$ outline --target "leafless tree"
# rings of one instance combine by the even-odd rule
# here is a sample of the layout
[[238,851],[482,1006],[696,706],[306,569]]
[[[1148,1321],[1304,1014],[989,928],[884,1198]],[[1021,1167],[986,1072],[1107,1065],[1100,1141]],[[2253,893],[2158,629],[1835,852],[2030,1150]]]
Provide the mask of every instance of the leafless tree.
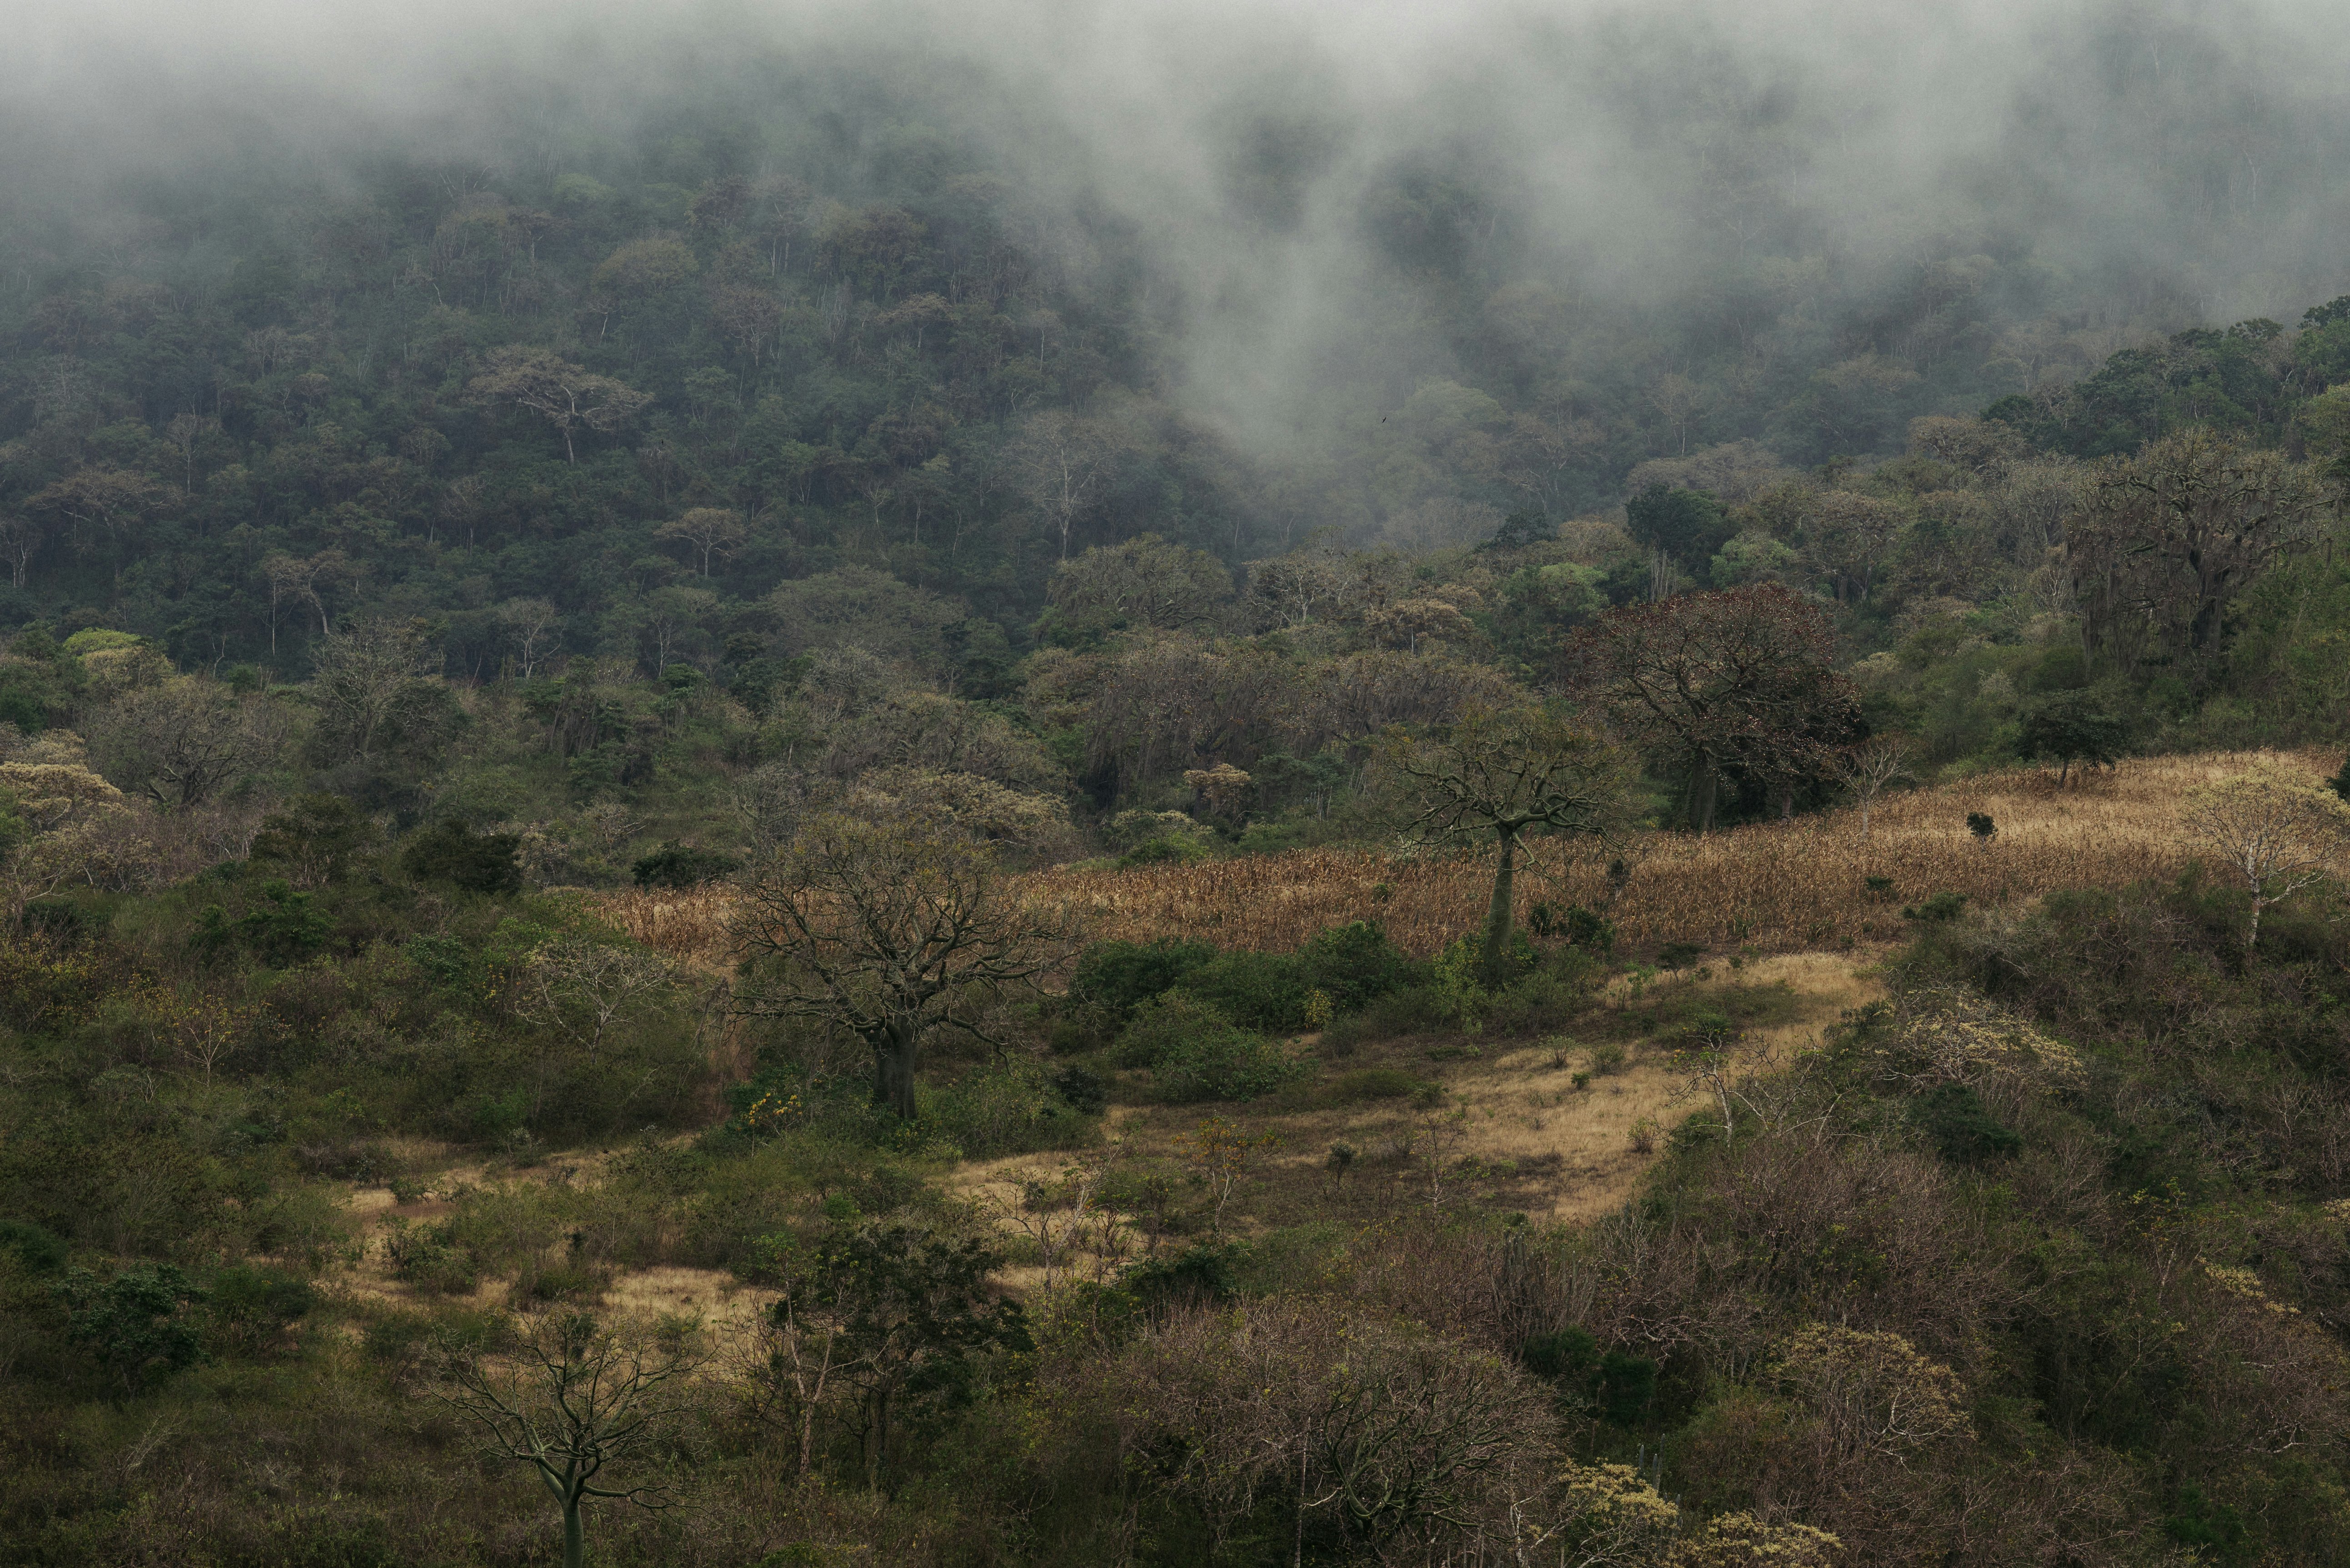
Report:
[[1493,888],[1484,925],[1482,967],[1489,982],[1506,975],[1513,915],[1514,867],[1523,838],[1535,832],[1606,835],[1621,823],[1628,796],[1628,761],[1610,741],[1555,706],[1526,705],[1502,709],[1474,708],[1465,713],[1439,739],[1419,739],[1399,729],[1389,734],[1382,754],[1417,798],[1411,834],[1424,844],[1493,841],[1498,851]]
[[1907,764],[1907,748],[1901,737],[1881,733],[1837,753],[1831,763],[1833,776],[1859,808],[1861,837],[1866,840],[1869,833],[1871,809],[1876,799],[1895,781],[1910,776]]
[[915,1073],[922,1041],[938,1028],[955,1028],[986,1040],[985,1014],[1008,989],[1027,984],[1054,963],[1066,938],[1052,918],[1027,909],[985,846],[925,813],[847,815],[829,811],[807,817],[786,849],[746,877],[734,937],[745,955],[764,964],[743,991],[740,1005],[753,1012],[803,1018],[855,1035],[872,1051],[874,1103],[910,1120],[916,1116]]
[[539,662],[552,655],[560,641],[560,611],[550,602],[542,598],[515,598],[500,605],[498,614],[520,654],[522,680],[530,680]]
[[612,1332],[586,1313],[568,1313],[525,1322],[496,1354],[456,1350],[445,1355],[440,1400],[482,1431],[488,1454],[531,1465],[561,1511],[565,1568],[585,1568],[582,1509],[590,1500],[608,1499],[659,1510],[674,1501],[660,1485],[621,1488],[603,1483],[607,1469],[653,1450],[665,1440],[669,1426],[696,1406],[691,1380],[699,1364],[683,1356],[655,1353],[631,1336]]

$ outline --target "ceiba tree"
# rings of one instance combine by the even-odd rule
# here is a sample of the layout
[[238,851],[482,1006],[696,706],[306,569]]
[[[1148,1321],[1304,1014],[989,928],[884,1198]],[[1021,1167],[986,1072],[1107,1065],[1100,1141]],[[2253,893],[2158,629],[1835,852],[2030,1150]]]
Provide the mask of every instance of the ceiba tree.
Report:
[[440,1397],[452,1410],[481,1429],[489,1454],[530,1465],[561,1511],[565,1568],[585,1568],[582,1507],[592,1499],[622,1501],[655,1510],[669,1506],[670,1496],[659,1486],[612,1486],[606,1472],[618,1464],[660,1450],[674,1420],[693,1408],[691,1379],[698,1365],[689,1358],[653,1353],[629,1336],[615,1334],[584,1312],[525,1321],[497,1355],[454,1349],[447,1355]]
[[1797,781],[1826,774],[1837,751],[1859,727],[1856,691],[1833,667],[1834,640],[1825,616],[1816,606],[1777,584],[1760,584],[1724,591],[1689,593],[1654,604],[1622,607],[1577,629],[1564,655],[1568,684],[1606,713],[1614,727],[1688,777],[1688,822],[1701,834],[1713,826],[1722,774],[1732,769],[1772,784],[1787,809]]
[[1416,737],[1399,727],[1388,732],[1382,753],[1415,798],[1412,835],[1426,844],[1494,841],[1498,851],[1494,884],[1483,930],[1482,970],[1489,983],[1505,977],[1513,916],[1515,863],[1522,840],[1532,833],[1607,835],[1623,820],[1629,794],[1629,768],[1620,749],[1559,704],[1470,708],[1438,737]]
[[747,877],[734,935],[753,966],[741,1006],[754,1013],[802,1018],[843,1031],[864,1041],[873,1053],[873,1103],[909,1119],[916,1116],[915,1076],[921,1043],[937,1028],[955,1028],[988,1039],[983,1018],[1007,989],[1029,982],[1053,961],[1065,942],[1057,924],[1028,908],[1002,875],[992,850],[919,797],[908,796],[891,809],[854,815],[837,811],[811,815],[776,857]]

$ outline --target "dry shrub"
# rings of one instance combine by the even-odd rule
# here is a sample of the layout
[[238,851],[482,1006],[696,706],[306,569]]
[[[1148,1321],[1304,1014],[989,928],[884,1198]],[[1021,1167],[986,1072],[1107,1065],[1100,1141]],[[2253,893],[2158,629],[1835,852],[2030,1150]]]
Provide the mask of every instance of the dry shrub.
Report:
[[1286,1509],[1307,1498],[1306,1532],[1421,1560],[1414,1548],[1445,1541],[1455,1549],[1514,1534],[1516,1509],[1547,1489],[1555,1424],[1543,1390],[1506,1358],[1375,1310],[1313,1297],[1275,1297],[1233,1311],[1173,1311],[1139,1339],[1105,1376],[1130,1450],[1198,1510],[1221,1544],[1263,1507]]

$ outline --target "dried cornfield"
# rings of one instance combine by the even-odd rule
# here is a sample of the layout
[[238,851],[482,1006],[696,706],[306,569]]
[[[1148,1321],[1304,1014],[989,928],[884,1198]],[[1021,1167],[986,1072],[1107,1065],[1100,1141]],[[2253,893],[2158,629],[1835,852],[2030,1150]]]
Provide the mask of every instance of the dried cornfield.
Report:
[[632,939],[673,959],[694,963],[718,963],[727,959],[732,942],[725,924],[734,904],[731,890],[719,883],[689,889],[629,889],[591,894],[589,902],[608,919]]
[[[1612,853],[1553,842],[1517,877],[1522,918],[1537,903],[1578,903],[1607,914],[1634,950],[1676,941],[1789,951],[1896,938],[1904,929],[1899,909],[1947,890],[1981,906],[2002,906],[2067,888],[2108,887],[2176,872],[2192,853],[2178,822],[2186,790],[2244,768],[2254,756],[2238,753],[2138,760],[2057,786],[2054,772],[2022,769],[1881,798],[1863,841],[1856,812],[1839,811],[1709,835],[1643,834]],[[1030,877],[1035,894],[1071,909],[1095,938],[1194,937],[1261,951],[1288,950],[1334,922],[1375,919],[1406,949],[1423,955],[1475,929],[1491,891],[1491,857],[1392,857],[1359,850],[1317,850],[1125,871],[1060,869]],[[1966,824],[1970,812],[1991,815],[1998,832],[1980,841]],[[2322,777],[2334,761],[2311,753],[2290,760]],[[1620,853],[1624,877],[1610,877],[1608,861]]]
[[[1643,834],[1608,852],[1557,841],[1538,848],[1518,877],[1521,917],[1538,903],[1586,905],[1615,920],[1623,943],[1637,950],[1677,941],[1787,952],[1897,938],[1906,928],[1899,909],[1941,892],[1964,894],[1974,907],[2008,905],[2067,888],[2108,887],[2175,873],[2194,852],[2179,825],[2185,791],[2250,765],[2253,753],[2141,759],[2057,786],[2053,772],[2022,769],[1881,798],[1864,841],[1856,812],[1839,811],[1709,835]],[[1476,928],[1491,890],[1490,856],[1402,856],[1359,849],[1324,849],[1125,870],[1060,868],[1026,875],[1029,895],[1075,916],[1091,939],[1197,938],[1243,950],[1287,950],[1333,923],[1374,919],[1406,950],[1426,955]],[[617,893],[598,897],[605,912],[637,939],[674,956],[710,961],[725,953],[726,895],[708,889],[687,893]],[[2283,760],[2322,776],[2334,760],[2307,753]],[[1981,841],[1967,826],[1970,812],[1991,815],[1998,832]]]

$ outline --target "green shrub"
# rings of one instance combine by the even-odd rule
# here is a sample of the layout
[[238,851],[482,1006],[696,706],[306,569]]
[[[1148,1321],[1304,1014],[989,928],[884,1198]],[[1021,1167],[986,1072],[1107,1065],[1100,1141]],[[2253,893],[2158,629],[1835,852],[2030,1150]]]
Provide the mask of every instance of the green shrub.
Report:
[[479,1279],[480,1266],[470,1251],[453,1243],[452,1225],[445,1223],[415,1228],[401,1220],[392,1220],[386,1227],[384,1245],[386,1258],[395,1277],[422,1289],[460,1295],[473,1291]]
[[125,1391],[130,1391],[200,1362],[203,1353],[196,1325],[187,1309],[203,1302],[204,1293],[175,1266],[141,1263],[103,1280],[83,1268],[69,1270],[58,1291],[67,1304],[68,1336],[89,1349],[113,1374]]
[[1324,929],[1297,950],[1295,955],[1302,982],[1309,990],[1320,990],[1327,995],[1334,1009],[1342,1013],[1356,1012],[1370,1002],[1414,981],[1421,968],[1388,940],[1381,927],[1371,921],[1355,921]]
[[1614,923],[1579,904],[1570,904],[1559,909],[1545,902],[1535,904],[1529,912],[1527,925],[1536,937],[1559,940],[1594,954],[1602,955],[1611,952],[1617,936]]
[[520,868],[515,857],[522,840],[513,834],[475,834],[461,820],[449,817],[417,836],[401,849],[400,867],[415,881],[442,883],[465,892],[493,896],[517,894],[523,887]]
[[1180,991],[1141,1008],[1118,1044],[1118,1058],[1123,1065],[1149,1067],[1161,1096],[1178,1103],[1221,1099],[1246,1101],[1312,1075],[1315,1069],[1311,1060],[1288,1056],[1259,1033],[1239,1027],[1220,1011]]
[[211,1279],[207,1305],[217,1340],[237,1354],[252,1355],[268,1347],[288,1326],[308,1314],[316,1304],[316,1293],[307,1280],[282,1269],[233,1265],[217,1271]]
[[1117,864],[1119,868],[1132,868],[1159,864],[1187,864],[1209,858],[1210,851],[1198,838],[1181,835],[1167,835],[1148,839],[1127,851],[1118,857]]
[[1086,1147],[1097,1136],[1093,1120],[1056,1089],[1055,1082],[1035,1062],[1017,1061],[981,1066],[932,1096],[924,1114],[928,1128],[956,1147],[966,1158],[991,1158],[1011,1154]]
[[1155,1082],[1167,1098],[1177,1103],[1219,1100],[1248,1101],[1312,1075],[1317,1068],[1312,1058],[1290,1056],[1263,1036],[1234,1027],[1192,1037],[1164,1056],[1153,1071]]
[[713,850],[670,843],[631,863],[630,873],[635,885],[641,888],[688,888],[724,878],[740,867],[740,862],[733,857]]
[[1960,918],[1969,895],[1947,890],[1933,895],[1918,906],[1904,908],[1901,912],[1903,919],[1928,923],[1947,923]]
[[1160,995],[1215,957],[1217,950],[1210,943],[1163,940],[1144,943],[1117,940],[1092,943],[1078,956],[1067,991],[1072,1000],[1107,1012],[1115,1028],[1125,1023],[1138,1006]]
[[1430,986],[1409,986],[1377,999],[1357,1014],[1334,1022],[1323,1033],[1322,1048],[1332,1054],[1343,1054],[1359,1044],[1414,1034],[1444,1032],[1453,1028],[1457,1018],[1452,1002]]
[[1149,1259],[1128,1267],[1120,1277],[1119,1285],[1146,1306],[1231,1301],[1240,1291],[1240,1278],[1250,1260],[1251,1247],[1247,1241],[1235,1241],[1219,1244],[1201,1242],[1168,1257]]
[[1234,1023],[1248,1028],[1273,1031],[1294,1031],[1306,1026],[1310,987],[1299,959],[1290,955],[1235,951],[1222,954],[1185,974],[1180,990],[1206,1002]]
[[2022,1136],[1995,1119],[1972,1086],[1947,1082],[1929,1090],[1911,1104],[1911,1117],[1945,1158],[1958,1164],[1979,1164],[2012,1155],[2022,1148]]

